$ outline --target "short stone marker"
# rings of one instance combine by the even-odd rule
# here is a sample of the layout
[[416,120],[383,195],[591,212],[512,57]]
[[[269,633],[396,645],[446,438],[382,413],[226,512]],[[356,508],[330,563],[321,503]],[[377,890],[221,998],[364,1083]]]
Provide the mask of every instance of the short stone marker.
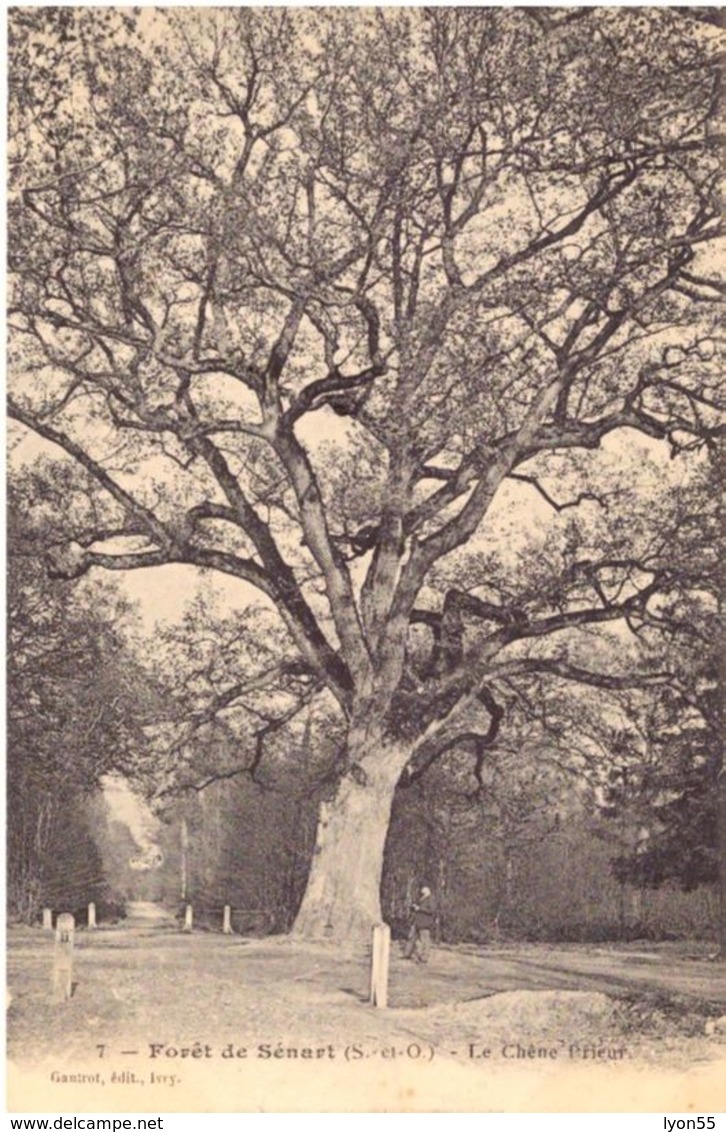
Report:
[[58,916],[56,924],[52,979],[52,994],[54,1002],[64,1002],[70,999],[72,991],[73,950],[74,946],[75,922],[73,915],[66,912]]
[[44,908],[42,912],[42,924],[43,930],[49,931],[53,931],[52,914],[52,910],[48,908]]
[[390,955],[390,929],[387,924],[382,923],[373,926],[371,965],[370,998],[371,1004],[379,1008],[387,1008],[388,979]]
[[96,907],[95,903],[91,902],[88,906],[88,929],[91,930],[95,929],[97,925],[96,922]]
[[193,925],[193,910],[191,904],[186,904],[185,915],[183,930],[186,932],[191,932]]
[[223,934],[232,934],[231,915],[231,908],[229,905],[225,905],[223,911],[223,924],[222,928]]

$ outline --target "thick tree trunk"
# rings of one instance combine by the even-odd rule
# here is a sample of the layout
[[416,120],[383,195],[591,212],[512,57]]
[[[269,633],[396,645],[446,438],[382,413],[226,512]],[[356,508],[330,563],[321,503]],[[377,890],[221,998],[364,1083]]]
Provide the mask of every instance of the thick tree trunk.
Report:
[[397,748],[385,748],[372,757],[361,773],[346,776],[341,782],[334,799],[321,805],[315,849],[307,888],[292,933],[310,938],[326,938],[338,941],[369,939],[373,924],[381,921],[380,891],[384,849],[396,785],[410,752]]

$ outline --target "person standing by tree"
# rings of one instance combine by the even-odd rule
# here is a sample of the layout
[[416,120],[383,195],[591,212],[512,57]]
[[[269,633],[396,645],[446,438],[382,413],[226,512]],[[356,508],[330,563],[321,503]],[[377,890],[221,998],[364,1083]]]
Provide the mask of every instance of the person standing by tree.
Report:
[[431,946],[431,935],[436,913],[436,907],[434,898],[428,886],[422,886],[418,902],[412,904],[413,917],[410,932],[404,952],[404,957],[422,963],[427,963],[429,958]]

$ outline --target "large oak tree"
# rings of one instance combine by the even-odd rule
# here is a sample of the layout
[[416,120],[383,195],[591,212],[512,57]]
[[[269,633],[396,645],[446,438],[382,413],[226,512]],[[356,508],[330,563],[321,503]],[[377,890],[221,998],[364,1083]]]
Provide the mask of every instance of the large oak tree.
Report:
[[[625,648],[617,666],[588,662],[588,640],[604,624],[635,632],[683,580],[650,546],[637,482],[613,501],[608,466],[639,434],[679,454],[719,441],[714,304],[722,294],[711,252],[723,231],[718,196],[718,31],[683,9],[191,10],[129,14],[37,9],[11,16],[11,418],[76,464],[86,481],[53,568],[67,575],[183,563],[238,579],[241,604],[254,588],[277,611],[287,634],[278,665],[334,704],[348,736],[336,760],[298,930],[342,937],[378,919],[382,857],[395,786],[455,744],[469,744],[479,771],[518,679],[575,680],[608,689],[658,677],[653,665],[638,669]],[[516,548],[501,546],[501,500],[512,502],[514,525],[528,522],[522,502],[539,501],[565,517],[528,571],[517,567]],[[600,508],[597,539],[586,537],[576,515]]]

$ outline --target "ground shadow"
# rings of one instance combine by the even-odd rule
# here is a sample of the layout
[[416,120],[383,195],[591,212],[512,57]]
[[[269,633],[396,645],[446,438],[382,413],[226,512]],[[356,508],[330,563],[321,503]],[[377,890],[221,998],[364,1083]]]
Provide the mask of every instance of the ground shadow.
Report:
[[345,987],[341,987],[340,992],[356,1000],[360,1003],[365,1004],[369,1003],[370,997],[368,992],[362,992],[359,988]]

